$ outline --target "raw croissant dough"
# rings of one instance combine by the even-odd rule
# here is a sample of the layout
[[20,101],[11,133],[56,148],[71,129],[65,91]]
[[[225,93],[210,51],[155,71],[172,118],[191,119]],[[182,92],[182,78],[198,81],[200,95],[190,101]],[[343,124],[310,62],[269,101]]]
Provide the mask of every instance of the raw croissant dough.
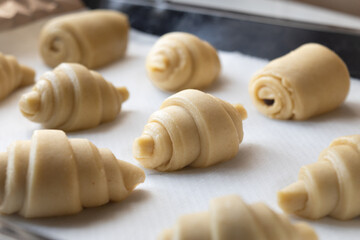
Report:
[[101,75],[95,71],[91,71],[79,64],[71,64],[63,63],[52,71],[44,74],[29,93],[23,95],[20,100],[19,105],[22,114],[30,120],[36,122],[42,123],[47,128],[55,128],[67,131],[72,131],[94,127],[103,122],[111,121],[117,116],[120,111],[122,103],[128,98],[129,94],[125,87],[119,87],[115,88],[111,83],[103,79]]
[[257,203],[249,205],[244,202],[240,197],[233,195],[212,199],[209,211],[185,215],[180,218],[174,228],[166,230],[161,234],[158,240],[233,240],[314,240],[318,239],[316,234],[312,228],[306,223],[300,223],[292,224],[286,216],[275,213],[266,205],[262,203]]
[[179,32],[166,34],[159,39],[153,47],[147,57],[146,63],[146,67],[148,74],[154,85],[163,90],[172,91],[176,91],[193,88],[200,89],[209,86],[218,77],[220,70],[220,62],[216,50],[208,43],[191,34]]
[[19,87],[30,85],[34,83],[35,72],[31,68],[21,65],[17,62],[16,58],[10,55],[4,55],[0,52],[0,100],[1,100],[8,96],[14,90]]
[[222,161],[228,160],[236,155],[243,137],[242,119],[246,119],[246,111],[240,104],[232,105],[213,96],[202,92],[198,90],[184,90],[165,100],[158,111],[154,112],[150,117],[141,136],[135,140],[133,147],[133,155],[145,168],[152,168],[161,171],[171,171],[180,169],[186,166],[201,167],[206,167]]
[[144,182],[145,176],[143,170],[129,163],[116,159],[109,149],[98,148],[86,139],[68,139],[63,131],[57,130],[39,130],[34,132],[31,140],[25,141],[17,141],[10,145],[7,152],[0,153],[0,212],[4,214],[18,213],[26,218],[39,217],[46,217],[73,214],[80,212],[83,207],[94,207],[102,205],[110,201],[119,201],[123,199],[140,183]]
[[80,63],[91,69],[101,67],[114,61],[122,57],[125,53],[127,47],[128,37],[129,23],[126,15],[119,12],[108,10],[94,10],[86,12],[75,13],[55,18],[48,22],[41,31],[39,47],[41,55],[45,63],[51,67],[55,67],[61,63],[66,62]]
[[264,68],[255,75],[250,82],[249,91],[256,108],[263,114],[271,118],[282,119],[287,119],[304,120],[309,118],[332,110],[338,107],[345,99],[348,93],[350,84],[350,78],[348,70],[344,62],[331,50],[319,44],[311,43],[302,46],[284,56],[272,61]]
[[321,218],[329,215],[337,219],[344,220],[351,219],[360,215],[360,135],[355,135],[337,138],[320,154],[318,162],[304,166],[300,170],[298,181],[281,190],[278,194],[278,201],[281,208],[288,213],[293,213],[306,218],[315,219]]

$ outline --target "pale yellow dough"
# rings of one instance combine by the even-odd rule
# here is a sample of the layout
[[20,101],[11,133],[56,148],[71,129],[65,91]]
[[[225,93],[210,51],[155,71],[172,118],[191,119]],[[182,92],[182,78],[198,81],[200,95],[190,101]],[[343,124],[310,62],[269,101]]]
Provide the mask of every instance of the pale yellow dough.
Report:
[[239,196],[231,195],[214,199],[211,201],[209,211],[185,215],[179,218],[175,226],[171,229],[166,230],[159,236],[158,240],[318,240],[317,236],[314,230],[308,224],[300,222],[293,225],[286,216],[278,214],[271,210],[268,206],[263,203],[257,203],[249,205],[244,202]]
[[198,90],[185,90],[173,95],[165,100],[158,111],[154,112],[150,117],[141,136],[134,141],[133,148],[133,155],[144,167],[155,169],[161,171],[171,171],[180,169],[186,166],[199,167],[206,167],[222,161],[228,160],[234,157],[237,153],[241,142],[243,138],[242,120],[247,117],[246,112],[242,105],[232,105],[224,101],[209,94],[204,93]]
[[116,11],[106,10],[93,10],[84,12],[70,14],[63,16],[57,17],[49,21],[43,28],[40,36],[39,47],[41,55],[45,63],[51,67],[55,67],[61,63],[66,62],[79,63],[91,69],[101,67],[110,63],[124,56],[127,47],[129,26],[128,19],[126,15]]
[[44,74],[29,93],[24,94],[20,99],[19,106],[21,113],[31,121],[42,123],[47,128],[54,128],[61,129],[65,131],[71,131],[85,129],[95,127],[101,123],[113,120],[120,112],[122,103],[128,99],[129,93],[125,87],[114,87],[111,83],[107,81],[97,72],[88,70],[87,68],[79,64],[71,64],[63,63],[53,70]]
[[147,73],[154,85],[163,90],[170,91],[176,91],[193,88],[200,89],[207,87],[215,81],[220,72],[220,62],[216,50],[208,43],[189,33],[176,32],[163,35],[154,45],[147,57],[146,64]]
[[281,190],[278,194],[278,201],[280,206],[284,211],[298,215],[307,218],[314,219],[318,219],[329,215],[334,218],[342,220],[346,220],[354,218],[360,215],[360,135],[353,135],[338,138],[333,141],[330,146],[322,151],[317,162],[309,165],[303,166],[300,170],[298,181]]
[[5,98],[12,92],[17,88],[33,84],[34,83],[35,71],[30,68],[19,64],[15,57],[9,55],[5,55],[0,52],[0,100]]
[[57,130],[36,130],[33,135],[31,140],[17,141],[10,145],[7,151],[0,153],[0,213],[5,214],[17,213],[27,218],[60,216],[78,213],[85,207],[95,207],[105,204],[110,201],[119,201],[127,197],[130,192],[140,183],[144,182],[145,176],[143,170],[129,163],[116,159],[109,149],[98,148],[86,139],[68,139],[63,131]]
[[350,84],[350,78],[348,70],[345,64],[338,55],[326,47],[319,44],[311,43],[303,45],[291,52],[283,56],[272,61],[255,75],[250,81],[249,90],[252,100],[258,110],[263,114],[271,118],[280,119],[284,119],[305,120],[313,116],[328,112],[338,107],[345,99],[348,93]]

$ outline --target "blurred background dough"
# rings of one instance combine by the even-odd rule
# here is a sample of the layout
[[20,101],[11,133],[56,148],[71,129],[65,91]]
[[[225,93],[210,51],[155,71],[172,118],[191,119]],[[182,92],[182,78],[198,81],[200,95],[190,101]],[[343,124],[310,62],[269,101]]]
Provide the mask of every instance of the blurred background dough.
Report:
[[127,47],[129,26],[128,19],[126,15],[116,11],[108,10],[93,10],[88,12],[73,13],[68,15],[57,17],[49,21],[43,28],[40,35],[39,47],[41,56],[46,64],[51,67],[55,67],[63,62],[79,63],[91,69],[102,67],[124,56]]

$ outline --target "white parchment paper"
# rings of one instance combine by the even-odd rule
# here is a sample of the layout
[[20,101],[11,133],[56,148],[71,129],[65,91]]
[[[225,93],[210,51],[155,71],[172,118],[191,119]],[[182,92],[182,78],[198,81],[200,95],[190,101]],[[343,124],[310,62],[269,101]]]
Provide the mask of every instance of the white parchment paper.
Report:
[[[172,226],[180,215],[193,212],[206,210],[210,199],[228,194],[239,194],[249,203],[259,201],[265,202],[278,211],[276,200],[276,192],[283,187],[295,181],[300,167],[316,161],[319,154],[334,138],[345,135],[360,134],[360,80],[352,80],[350,93],[346,101],[341,107],[334,111],[304,122],[284,121],[271,120],[261,115],[252,104],[248,92],[248,83],[253,73],[264,66],[268,61],[236,53],[220,52],[222,72],[217,82],[206,91],[229,102],[243,104],[247,110],[249,117],[244,123],[245,137],[238,154],[233,160],[203,169],[186,169],[173,173],[163,173],[145,169],[147,179],[127,199],[119,203],[112,203],[96,208],[86,209],[79,214],[71,216],[42,219],[24,219],[18,216],[0,216],[4,219],[36,231],[55,239],[91,240],[96,239],[138,240],[155,239],[161,230]],[[89,138],[96,146],[109,148],[118,158],[138,165],[132,156],[132,142],[140,134],[151,113],[159,108],[162,101],[172,94],[161,91],[154,87],[146,76],[145,66],[145,56],[157,38],[135,31],[131,31],[129,48],[125,58],[107,67],[97,70],[108,80],[118,86],[126,86],[130,92],[130,98],[123,106],[123,110],[115,121],[101,125],[96,128],[68,134],[69,137]],[[37,50],[39,32],[46,19],[13,30],[0,33],[0,51],[17,57],[20,62],[34,68],[39,76],[50,69],[42,62]],[[42,128],[23,117],[18,110],[17,103],[21,95],[32,88],[28,87],[16,91],[6,99],[0,102],[0,151],[4,151],[11,142],[22,139],[30,139],[33,131]],[[321,239],[332,240],[344,239],[349,240],[360,238],[360,218],[344,222],[326,218],[318,221],[310,222]]]

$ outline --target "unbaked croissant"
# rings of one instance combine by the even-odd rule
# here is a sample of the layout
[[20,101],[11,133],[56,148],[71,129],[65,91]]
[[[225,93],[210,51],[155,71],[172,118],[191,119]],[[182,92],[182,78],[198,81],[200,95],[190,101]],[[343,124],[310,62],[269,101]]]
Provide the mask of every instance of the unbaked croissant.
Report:
[[125,87],[119,87],[115,88],[111,83],[107,81],[97,72],[88,70],[87,68],[79,64],[71,64],[63,63],[53,70],[44,74],[29,93],[24,94],[20,99],[19,106],[22,114],[30,120],[36,122],[42,123],[47,128],[55,128],[67,131],[71,131],[95,127],[101,123],[114,120],[120,111],[122,103],[128,98],[129,94]]
[[106,10],[93,10],[84,12],[70,14],[63,16],[57,17],[49,21],[43,28],[41,32],[39,46],[40,52],[43,59],[46,64],[51,67],[55,67],[61,63],[68,62],[79,63],[91,69],[101,67],[114,61],[122,57],[125,53],[127,47],[128,37],[129,23],[126,15],[116,11]]
[[206,167],[222,161],[229,160],[237,154],[241,142],[243,138],[242,120],[247,117],[246,111],[241,104],[232,105],[213,96],[202,92],[198,90],[183,90],[165,100],[158,111],[154,112],[150,117],[141,136],[134,141],[133,148],[133,155],[145,168],[152,168],[161,171],[171,171],[180,169],[186,166],[199,167]]
[[28,218],[58,216],[78,213],[85,207],[94,207],[102,205],[110,201],[119,201],[123,199],[140,183],[144,182],[145,176],[143,170],[129,163],[116,159],[109,149],[98,148],[86,139],[68,139],[62,130],[36,130],[33,135],[31,140],[23,141],[17,141],[10,145],[7,152],[0,153],[0,212],[4,214],[17,213]]
[[30,68],[19,64],[15,57],[9,55],[5,55],[0,52],[0,100],[6,97],[13,91],[19,87],[30,85],[34,83],[35,72]]
[[255,75],[250,81],[249,90],[252,100],[258,110],[263,114],[271,118],[280,119],[284,119],[305,120],[313,116],[328,112],[338,107],[345,99],[349,91],[350,82],[350,78],[348,70],[345,64],[339,56],[328,48],[319,44],[311,43],[306,44],[283,56],[272,61]]
[[199,89],[207,87],[214,81],[215,81],[220,71],[220,62],[216,50],[208,43],[189,33],[177,32],[166,34],[157,41],[147,56],[146,65],[147,72],[154,85],[163,90],[172,91],[176,91],[193,88]]
[[334,218],[342,220],[346,220],[351,219],[360,215],[360,135],[354,135],[337,138],[333,141],[328,148],[324,149],[320,155],[318,162],[304,166],[300,170],[298,181],[281,190],[278,194],[278,201],[280,206],[284,211],[308,218],[313,219],[317,219],[329,215]]
[[293,225],[286,216],[278,214],[271,210],[268,206],[263,203],[257,203],[249,205],[244,202],[239,196],[231,195],[214,199],[211,201],[209,211],[185,215],[179,218],[175,226],[171,229],[165,230],[157,240],[250,240],[318,240],[317,236],[314,230],[308,224],[300,222]]

